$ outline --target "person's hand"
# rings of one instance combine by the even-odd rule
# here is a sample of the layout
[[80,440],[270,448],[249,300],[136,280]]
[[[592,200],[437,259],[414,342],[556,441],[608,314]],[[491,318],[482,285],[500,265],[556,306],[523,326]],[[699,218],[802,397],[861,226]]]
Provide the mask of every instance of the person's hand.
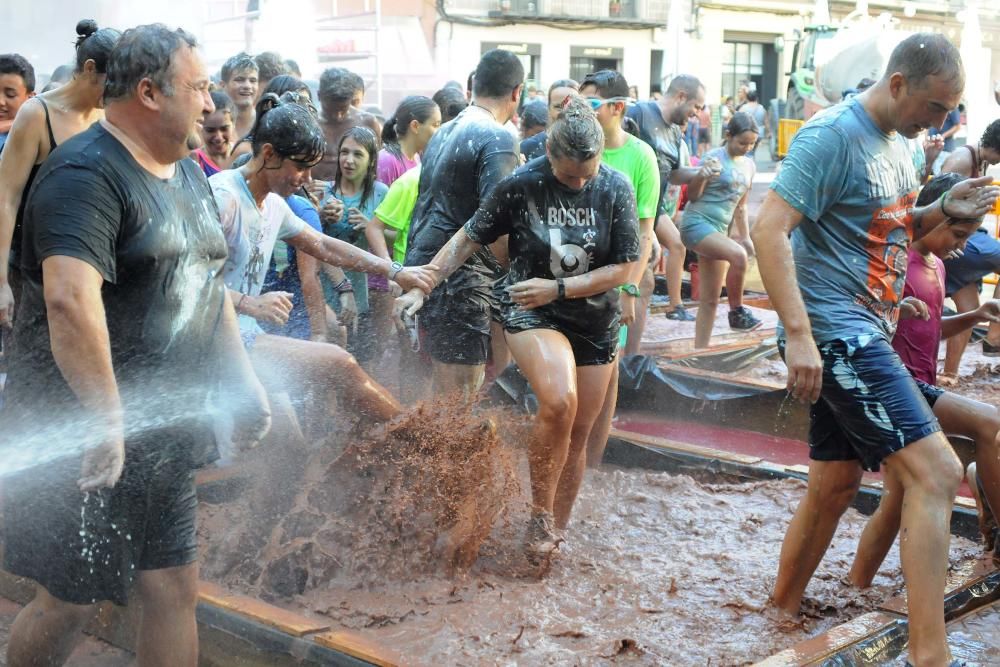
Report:
[[232,415],[233,421],[233,441],[242,450],[253,449],[266,436],[271,427],[271,410],[264,387],[254,373],[250,377],[246,377],[240,382]]
[[0,327],[11,328],[13,323],[13,315],[15,302],[12,291],[8,282],[4,281],[0,283]]
[[983,177],[967,179],[956,184],[947,192],[942,200],[942,211],[947,217],[962,219],[973,219],[983,216],[993,208],[995,202],[1000,195],[1000,186],[992,185],[993,177],[988,175]]
[[558,298],[558,284],[556,280],[537,278],[532,278],[507,287],[506,291],[510,294],[512,301],[525,310],[530,310],[545,305],[554,301]]
[[697,176],[708,181],[719,176],[722,170],[721,164],[716,158],[706,158],[701,164]]
[[436,274],[438,270],[437,265],[429,264],[418,267],[406,267],[397,273],[393,280],[398,283],[403,290],[409,291],[415,289],[420,289],[426,294],[430,293],[436,285]]
[[422,289],[418,288],[414,288],[394,300],[394,317],[397,322],[397,329],[401,326],[405,327],[403,316],[412,317],[423,307],[426,295]]
[[786,342],[785,351],[785,361],[788,372],[788,376],[786,388],[793,398],[805,402],[814,403],[819,399],[822,387],[823,363],[816,345],[811,335],[800,335],[789,335]]
[[980,305],[976,312],[977,318],[991,322],[1000,322],[1000,300],[996,299],[992,299]]
[[396,281],[392,280],[389,283],[389,291],[392,297],[396,298],[403,294],[403,290],[401,286]]
[[331,184],[326,181],[315,179],[312,180],[305,186],[307,191],[316,202],[322,201],[322,200],[330,191]]
[[104,488],[111,488],[115,486],[122,473],[125,457],[124,438],[123,429],[120,419],[115,419],[108,427],[104,438],[97,444],[86,449],[84,453],[78,485],[82,492],[95,491]]
[[899,307],[899,319],[917,319],[925,321],[929,320],[930,316],[928,308],[925,302],[912,296],[908,296],[901,300]]
[[257,320],[280,326],[287,323],[293,305],[291,300],[292,294],[287,292],[269,292],[256,297],[247,296],[243,309],[247,314]]
[[631,325],[635,320],[636,302],[636,298],[622,291],[619,298],[619,302],[621,311],[620,320],[620,325]]
[[339,317],[339,323],[348,329],[353,329],[356,327],[358,312],[355,296],[353,292],[340,292],[339,297],[340,308]]
[[344,210],[343,202],[335,197],[329,197],[319,210],[321,221],[324,225],[329,224],[335,224],[340,222],[342,218]]
[[954,260],[963,257],[965,253],[963,248],[957,248],[949,252],[943,259],[946,260]]
[[351,225],[355,232],[364,232],[369,222],[369,221],[359,209],[353,207],[348,210],[348,224]]

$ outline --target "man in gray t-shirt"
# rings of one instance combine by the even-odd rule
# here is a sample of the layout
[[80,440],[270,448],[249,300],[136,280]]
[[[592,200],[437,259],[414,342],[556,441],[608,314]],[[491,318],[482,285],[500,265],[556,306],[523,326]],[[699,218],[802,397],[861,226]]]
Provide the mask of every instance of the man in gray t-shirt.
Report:
[[[973,217],[983,214],[1000,193],[984,179],[963,181],[931,206],[914,209],[917,185],[905,140],[932,126],[939,127],[961,98],[965,78],[957,49],[941,35],[916,34],[903,41],[893,52],[884,77],[872,88],[816,118],[800,130],[761,210],[752,234],[765,287],[782,321],[781,342],[788,370],[788,390],[795,398],[811,401],[809,487],[791,522],[783,544],[773,599],[779,610],[797,614],[804,590],[832,539],[840,517],[854,499],[864,470],[877,470],[884,463],[885,487],[902,506],[901,551],[909,601],[910,659],[914,664],[947,664],[950,659],[945,636],[943,604],[951,506],[963,472],[928,404],[941,394],[913,380],[889,344],[898,317],[918,313],[917,306],[901,300],[908,246],[914,229],[931,229],[950,217]],[[857,559],[878,557],[891,546],[897,528],[877,512],[862,538]]]

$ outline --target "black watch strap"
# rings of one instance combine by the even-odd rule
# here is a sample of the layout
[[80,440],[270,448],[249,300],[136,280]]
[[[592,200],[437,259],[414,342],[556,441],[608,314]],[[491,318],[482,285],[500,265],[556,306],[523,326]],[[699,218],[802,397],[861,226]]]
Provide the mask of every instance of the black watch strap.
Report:
[[565,281],[561,278],[556,279],[558,292],[557,299],[562,300],[566,299]]

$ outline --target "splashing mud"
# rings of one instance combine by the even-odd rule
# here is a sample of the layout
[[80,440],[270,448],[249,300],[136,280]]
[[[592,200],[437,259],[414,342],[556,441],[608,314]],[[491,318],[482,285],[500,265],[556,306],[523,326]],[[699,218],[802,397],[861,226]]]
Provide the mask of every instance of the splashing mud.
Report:
[[[209,553],[223,557],[208,569],[226,582],[249,586],[268,598],[296,595],[328,584],[332,579],[345,578],[356,584],[376,584],[387,579],[404,580],[440,573],[451,575],[468,569],[479,555],[479,549],[509,500],[520,496],[515,470],[513,449],[498,437],[498,423],[515,424],[524,418],[501,412],[474,412],[439,403],[421,406],[339,452],[331,445],[312,454],[302,469],[275,471],[268,462],[266,478],[256,483],[249,496],[252,510],[271,508],[263,520],[250,526],[246,521],[221,544],[209,544]],[[234,558],[221,555],[235,545],[253,558]],[[294,497],[274,498],[274,487],[295,488]]]
[[[322,468],[311,467],[291,512],[276,523],[254,567],[258,577],[241,580],[236,570],[218,566],[233,554],[219,546],[255,516],[247,499],[202,507],[202,541],[206,575],[240,592],[260,595],[297,612],[327,619],[333,626],[360,631],[371,640],[403,654],[414,664],[599,664],[618,663],[660,665],[744,664],[755,661],[869,611],[903,589],[898,552],[894,547],[872,588],[861,592],[843,583],[866,518],[850,509],[806,594],[802,617],[791,623],[775,620],[767,605],[785,528],[806,486],[797,479],[748,483],[702,483],[685,476],[609,469],[588,471],[560,556],[543,578],[526,565],[519,546],[528,515],[526,467],[521,459],[516,467],[521,483],[509,496],[511,447],[493,440],[481,417],[473,416],[459,429],[447,421],[424,427],[407,418],[388,430],[385,456],[377,456],[376,440],[350,448]],[[459,524],[464,503],[472,498],[493,527],[471,570],[449,577],[436,574],[427,557],[440,551],[440,537]],[[455,434],[462,443],[448,456],[424,450],[404,424],[446,446],[436,433]],[[953,537],[950,557],[954,567],[980,554],[979,545]],[[473,440],[492,452],[467,459]],[[436,420],[448,418],[432,410],[423,414]],[[425,535],[428,526],[445,527]]]

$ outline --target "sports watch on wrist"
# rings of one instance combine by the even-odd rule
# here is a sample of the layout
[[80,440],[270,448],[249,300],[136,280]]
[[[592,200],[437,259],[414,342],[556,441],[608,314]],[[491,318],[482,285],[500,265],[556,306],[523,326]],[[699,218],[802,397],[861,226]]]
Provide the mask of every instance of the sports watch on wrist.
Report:
[[620,291],[633,297],[638,298],[642,295],[638,287],[634,284],[625,284],[619,287]]
[[388,280],[394,280],[400,271],[401,272],[405,267],[397,261],[393,261],[391,264],[389,273],[388,274]]

